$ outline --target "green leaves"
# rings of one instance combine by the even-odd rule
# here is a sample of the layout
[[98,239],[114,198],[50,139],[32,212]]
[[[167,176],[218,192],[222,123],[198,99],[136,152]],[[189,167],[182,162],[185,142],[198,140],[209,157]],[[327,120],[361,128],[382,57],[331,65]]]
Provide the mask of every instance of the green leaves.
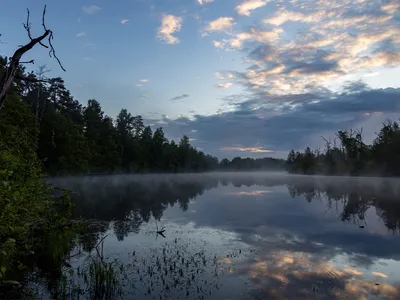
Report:
[[0,272],[2,281],[6,281],[9,273],[15,275],[25,269],[24,263],[32,251],[40,253],[44,245],[49,245],[45,241],[46,236],[52,231],[62,228],[63,224],[69,221],[70,211],[69,198],[59,202],[64,205],[60,206],[50,198],[47,186],[44,182],[36,152],[37,148],[37,129],[34,118],[26,104],[17,97],[12,96],[0,112]]

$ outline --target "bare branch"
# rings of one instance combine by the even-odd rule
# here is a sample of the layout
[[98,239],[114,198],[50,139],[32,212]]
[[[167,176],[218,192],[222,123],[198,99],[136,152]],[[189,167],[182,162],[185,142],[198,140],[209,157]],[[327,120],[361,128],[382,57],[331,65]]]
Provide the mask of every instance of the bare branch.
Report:
[[43,47],[47,49],[50,48],[48,46],[44,44],[40,41],[39,44]]
[[[42,18],[42,25],[45,31],[42,35],[34,39],[31,34],[30,17],[30,12],[27,8],[27,18],[26,23],[22,24],[27,32],[30,42],[26,44],[19,47],[14,53],[10,60],[10,63],[6,69],[3,75],[0,79],[0,110],[3,106],[8,92],[12,86],[14,78],[16,77],[20,62],[23,55],[30,50],[36,45],[39,44],[46,48],[50,48],[49,53],[50,57],[54,57],[63,71],[66,71],[61,62],[57,56],[54,48],[52,44],[52,39],[54,38],[52,30],[46,28],[45,22],[45,18],[46,10],[47,6],[45,6],[43,11]],[[49,47],[43,43],[44,39],[48,38]]]
[[324,141],[325,143],[325,147],[329,149],[331,148],[331,144],[330,137],[328,141],[325,137],[321,136],[321,137]]
[[42,15],[42,25],[45,31],[47,31],[47,29],[45,23],[45,18],[46,10],[47,6],[45,4],[44,9]]
[[53,32],[50,31],[50,34],[48,40],[50,47],[49,55],[50,57],[54,57],[57,61],[61,69],[65,72],[66,72],[66,71],[58,57],[56,55],[55,50],[53,46],[51,41],[54,37]]
[[[45,4],[44,9],[42,15],[42,25],[45,31],[47,31],[47,29],[45,23],[45,18],[46,10],[47,6]],[[49,47],[41,42],[39,42],[41,46],[46,47],[44,48],[49,48]]]
[[29,40],[33,40],[33,38],[32,38],[30,29],[31,29],[29,21],[30,19],[30,12],[28,8],[27,9],[27,18],[26,23],[23,23],[23,26],[27,32],[28,36],[31,39]]
[[32,60],[24,62],[20,62],[20,64],[34,64],[34,59],[32,59]]

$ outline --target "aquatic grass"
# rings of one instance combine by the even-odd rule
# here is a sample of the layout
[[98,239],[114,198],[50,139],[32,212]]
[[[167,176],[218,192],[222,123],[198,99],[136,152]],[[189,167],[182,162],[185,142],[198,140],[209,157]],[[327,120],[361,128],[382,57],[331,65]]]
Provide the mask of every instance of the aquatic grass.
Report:
[[92,259],[89,265],[87,272],[84,276],[89,294],[91,299],[113,299],[120,294],[119,282],[117,273],[117,269],[112,262],[107,262],[97,259]]
[[89,295],[91,299],[113,299],[117,296],[121,294],[120,283],[118,279],[118,269],[122,274],[123,265],[117,266],[113,262],[109,262],[105,261],[104,256],[104,240],[108,237],[105,235],[97,244],[94,248],[96,250],[97,256],[90,256],[90,262],[84,274],[84,280],[86,284]]
[[122,264],[118,266],[115,261],[111,262],[107,261],[104,257],[103,251],[104,241],[107,236],[106,234],[100,241],[89,253],[84,263],[76,268],[67,263],[64,266],[61,277],[57,282],[56,290],[50,291],[52,299],[67,299],[71,300],[76,299],[81,299],[81,295],[86,299],[100,299],[105,300],[118,299],[122,293],[120,281],[118,276],[122,273],[124,268]]

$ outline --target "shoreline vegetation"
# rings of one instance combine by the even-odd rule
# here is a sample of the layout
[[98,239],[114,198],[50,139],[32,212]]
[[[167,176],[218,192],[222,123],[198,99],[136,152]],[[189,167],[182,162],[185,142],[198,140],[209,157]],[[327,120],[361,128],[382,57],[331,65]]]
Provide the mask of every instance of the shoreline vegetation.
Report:
[[286,169],[289,173],[309,175],[354,176],[400,177],[400,130],[398,122],[389,120],[383,124],[372,143],[369,145],[364,142],[362,130],[341,130],[337,132],[333,140],[324,139],[325,143],[325,150],[312,150],[308,147],[302,152],[291,150],[286,161]]

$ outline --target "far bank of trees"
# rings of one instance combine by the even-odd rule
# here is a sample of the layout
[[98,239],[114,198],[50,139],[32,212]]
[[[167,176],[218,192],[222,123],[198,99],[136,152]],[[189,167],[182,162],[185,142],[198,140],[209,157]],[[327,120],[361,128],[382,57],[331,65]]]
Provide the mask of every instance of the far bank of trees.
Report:
[[335,141],[325,140],[325,151],[313,150],[308,147],[302,152],[292,150],[287,157],[286,166],[287,170],[291,173],[310,174],[343,175],[351,175],[355,176],[360,175],[385,176],[400,176],[400,132],[399,123],[394,121],[389,121],[384,123],[371,145],[364,143],[362,135],[362,130],[342,130],[337,132]]
[[219,170],[224,171],[239,171],[244,170],[242,171],[250,170],[255,171],[259,170],[260,171],[264,170],[273,171],[280,171],[284,169],[285,165],[285,161],[282,159],[271,158],[269,157],[252,159],[254,158],[246,158],[236,157],[231,160],[226,159],[222,159],[219,164]]
[[[85,107],[71,95],[62,78],[45,78],[46,70],[43,66],[36,72],[27,73],[24,68],[20,65],[13,87],[14,98],[9,101],[19,101],[24,106],[28,107],[31,114],[36,121],[31,124],[24,124],[26,130],[37,130],[38,147],[36,152],[45,172],[50,175],[101,173],[148,172],[198,172],[216,170],[248,170],[283,169],[285,161],[270,158],[258,159],[247,158],[243,159],[237,157],[231,160],[225,159],[219,162],[217,157],[205,154],[191,145],[187,136],[183,136],[178,142],[168,140],[161,127],[154,130],[149,126],[145,125],[141,116],[132,114],[125,109],[121,109],[117,117],[113,119],[105,114],[99,102],[91,98]],[[7,62],[7,58],[0,58],[0,75],[4,72]],[[7,102],[2,113],[3,117],[7,115]]]

